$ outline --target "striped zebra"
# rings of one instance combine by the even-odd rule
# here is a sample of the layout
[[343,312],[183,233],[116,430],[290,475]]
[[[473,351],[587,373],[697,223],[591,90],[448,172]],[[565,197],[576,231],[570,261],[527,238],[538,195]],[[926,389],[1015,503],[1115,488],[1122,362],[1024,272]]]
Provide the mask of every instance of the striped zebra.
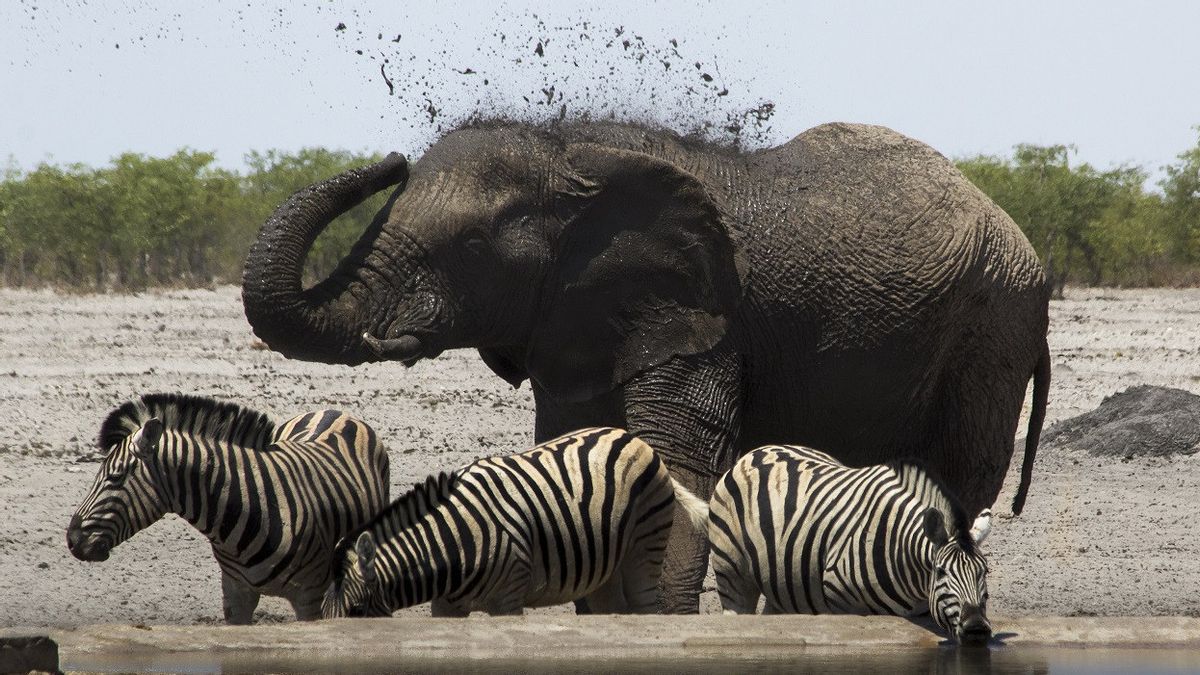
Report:
[[719,481],[711,501],[708,531],[720,600],[727,613],[754,613],[760,595],[764,595],[766,613],[831,613],[915,615],[927,610],[941,627],[961,641],[987,640],[992,630],[986,616],[988,566],[979,546],[990,529],[990,510],[985,509],[973,525],[953,496],[917,464],[902,462],[851,469],[825,453],[798,446],[765,446],[746,455]]
[[340,537],[362,524],[388,503],[389,474],[387,453],[370,426],[336,410],[323,410],[299,415],[278,426],[260,412],[208,398],[174,394],[150,394],[113,409],[101,427],[98,446],[108,450],[91,489],[71,519],[67,534],[68,549],[81,561],[104,561],[115,547],[170,512],[178,514],[208,538],[222,573],[224,617],[231,624],[248,624],[262,594],[286,597],[300,620],[319,618],[321,600],[329,581],[331,554]]
[[399,609],[431,601],[433,616],[464,616],[477,609],[495,614],[520,614],[524,608],[575,601],[579,613],[648,613],[656,610],[657,587],[676,502],[681,504],[698,530],[705,527],[707,504],[673,482],[663,462],[647,444],[622,429],[593,428],[566,435],[519,454],[481,459],[452,473],[428,478],[338,545],[333,580],[323,606],[323,616],[386,616]]

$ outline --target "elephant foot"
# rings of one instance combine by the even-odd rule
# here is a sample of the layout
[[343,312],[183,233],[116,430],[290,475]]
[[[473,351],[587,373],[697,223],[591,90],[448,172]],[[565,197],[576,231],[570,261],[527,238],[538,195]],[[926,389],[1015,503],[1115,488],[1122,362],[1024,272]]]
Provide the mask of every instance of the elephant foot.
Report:
[[[695,614],[699,612],[699,596],[708,565],[709,546],[707,536],[695,530],[685,512],[677,506],[659,586],[658,605],[660,612],[667,614]],[[673,468],[671,472],[674,480],[706,500],[711,493],[716,481],[715,477],[697,474],[682,468]]]

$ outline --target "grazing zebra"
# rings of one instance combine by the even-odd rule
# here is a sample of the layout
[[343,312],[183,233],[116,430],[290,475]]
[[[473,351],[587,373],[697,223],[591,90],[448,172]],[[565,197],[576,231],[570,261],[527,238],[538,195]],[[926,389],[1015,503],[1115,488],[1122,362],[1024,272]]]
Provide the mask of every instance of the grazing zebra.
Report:
[[927,609],[937,623],[960,641],[986,640],[992,631],[986,617],[986,560],[978,547],[990,529],[990,510],[985,509],[973,526],[955,498],[921,468],[907,461],[852,470],[825,453],[798,446],[765,446],[745,455],[718,483],[711,502],[708,531],[720,600],[727,613],[754,613],[760,594],[766,597],[766,613],[837,613],[915,615]]
[[340,537],[365,522],[388,503],[389,474],[387,453],[370,426],[338,411],[324,410],[299,415],[277,426],[263,413],[208,398],[174,394],[151,394],[113,409],[101,427],[98,446],[108,451],[92,487],[69,523],[67,545],[76,558],[88,561],[106,561],[110,550],[170,512],[180,515],[208,538],[222,574],[224,616],[228,624],[248,624],[262,594],[281,596],[289,600],[300,620],[319,618],[321,600],[329,581],[331,554]]
[[677,500],[699,530],[705,526],[707,504],[673,482],[663,462],[646,443],[620,429],[598,428],[577,431],[520,454],[484,458],[452,473],[428,478],[339,544],[334,562],[333,580],[323,606],[323,616],[386,616],[396,610],[431,601],[433,616],[464,616],[477,609],[494,614],[520,614],[523,608],[575,601],[578,613],[655,612],[657,586]]

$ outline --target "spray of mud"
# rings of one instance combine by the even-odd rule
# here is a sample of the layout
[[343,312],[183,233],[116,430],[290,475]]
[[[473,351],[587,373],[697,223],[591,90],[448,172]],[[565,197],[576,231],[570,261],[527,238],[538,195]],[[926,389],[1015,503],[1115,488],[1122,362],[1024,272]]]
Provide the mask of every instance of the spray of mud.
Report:
[[[578,13],[550,18],[531,12],[509,13],[501,6],[491,18],[492,31],[464,58],[463,51],[440,48],[425,35],[410,35],[378,25],[370,16],[354,11],[329,26],[329,35],[362,60],[360,76],[372,80],[379,95],[389,97],[389,105],[399,122],[423,128],[430,142],[444,132],[479,119],[502,119],[541,125],[596,120],[617,121],[670,130],[742,149],[760,148],[776,140],[771,123],[776,105],[752,96],[753,82],[734,82],[725,77],[715,56],[698,55],[685,36],[644,35],[633,24],[619,24]],[[445,35],[452,35],[456,27],[450,22]]]

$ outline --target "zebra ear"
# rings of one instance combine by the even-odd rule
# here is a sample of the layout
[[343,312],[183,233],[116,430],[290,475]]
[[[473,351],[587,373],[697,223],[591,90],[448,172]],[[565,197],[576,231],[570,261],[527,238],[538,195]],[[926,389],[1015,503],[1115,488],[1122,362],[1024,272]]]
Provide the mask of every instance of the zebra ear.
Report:
[[134,436],[132,446],[135,454],[140,458],[146,459],[153,456],[157,450],[163,430],[162,422],[156,418],[151,418],[144,423]]
[[948,536],[945,526],[944,515],[936,508],[930,507],[924,512],[923,521],[923,527],[926,535],[936,547],[942,547],[948,542]]
[[355,543],[355,551],[357,558],[356,564],[360,573],[364,580],[369,581],[373,581],[375,576],[375,566],[374,566],[376,550],[376,545],[373,537],[369,531],[365,531],[360,534]]
[[975,520],[970,532],[970,534],[976,545],[981,545],[990,533],[992,514],[990,508],[985,508],[980,513]]

